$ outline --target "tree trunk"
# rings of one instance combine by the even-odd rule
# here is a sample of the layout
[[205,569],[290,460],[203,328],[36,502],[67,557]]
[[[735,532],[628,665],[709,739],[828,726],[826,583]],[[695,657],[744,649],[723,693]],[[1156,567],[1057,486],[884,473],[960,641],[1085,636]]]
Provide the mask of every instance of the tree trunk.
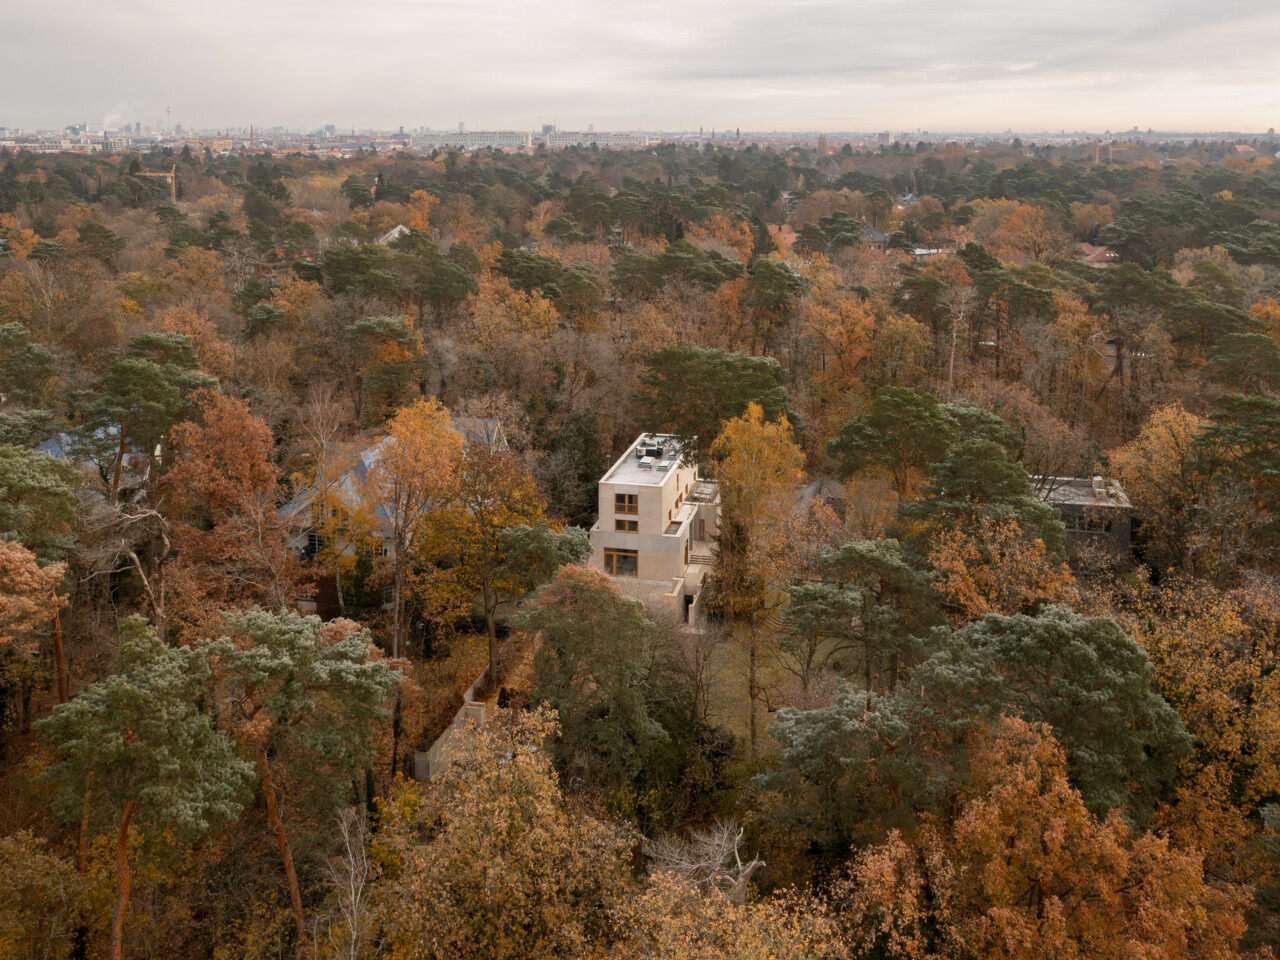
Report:
[[393,623],[392,656],[394,660],[401,656],[401,638],[403,613],[402,611],[403,603],[404,563],[402,559],[403,551],[397,546],[393,587]]
[[276,837],[290,891],[292,911],[295,919],[297,942],[300,947],[305,942],[306,934],[300,891],[285,828],[279,814],[271,773],[264,750],[258,750],[256,758],[257,766],[262,777],[263,790],[267,803],[269,823]]
[[54,637],[54,651],[57,691],[59,703],[65,704],[68,699],[68,680],[64,655],[63,638],[60,616],[56,607],[56,598],[53,615]]
[[756,640],[754,626],[750,629],[748,683],[750,715],[749,719],[750,755],[754,760],[757,754],[758,732],[756,707],[757,693],[757,657]]
[[127,845],[130,823],[136,808],[136,800],[129,800],[125,806],[117,837],[117,867],[118,889],[117,902],[113,913],[112,922],[110,954],[111,960],[122,960],[123,931],[124,921],[130,894],[130,878]]
[[345,600],[343,591],[340,562],[335,561],[335,586],[340,616],[346,618],[346,613]]

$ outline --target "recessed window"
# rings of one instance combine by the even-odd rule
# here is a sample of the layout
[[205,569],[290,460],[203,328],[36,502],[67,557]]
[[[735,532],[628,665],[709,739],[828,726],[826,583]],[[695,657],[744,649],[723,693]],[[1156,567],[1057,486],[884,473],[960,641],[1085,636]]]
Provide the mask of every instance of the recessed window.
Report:
[[638,577],[638,551],[621,549],[605,549],[604,554],[604,564],[605,572],[616,577]]
[[638,514],[638,495],[634,494],[615,494],[615,513],[634,515]]
[[627,519],[615,519],[615,532],[634,533],[638,533],[638,521]]

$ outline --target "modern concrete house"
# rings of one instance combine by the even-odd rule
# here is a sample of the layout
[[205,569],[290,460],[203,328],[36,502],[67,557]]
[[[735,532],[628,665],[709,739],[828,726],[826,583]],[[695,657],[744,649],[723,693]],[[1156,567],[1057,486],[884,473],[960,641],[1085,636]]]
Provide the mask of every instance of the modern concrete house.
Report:
[[1035,477],[1033,481],[1045,502],[1058,510],[1066,529],[1066,545],[1069,557],[1074,561],[1085,547],[1099,549],[1121,563],[1129,558],[1130,546],[1132,507],[1119,481],[1095,476],[1091,479],[1079,478]]
[[696,466],[684,460],[676,437],[658,434],[641,435],[599,482],[599,518],[590,531],[593,566],[612,577],[625,595],[641,600],[656,613],[666,614],[690,624],[703,617],[703,589],[714,563],[719,516],[719,485],[699,479]]

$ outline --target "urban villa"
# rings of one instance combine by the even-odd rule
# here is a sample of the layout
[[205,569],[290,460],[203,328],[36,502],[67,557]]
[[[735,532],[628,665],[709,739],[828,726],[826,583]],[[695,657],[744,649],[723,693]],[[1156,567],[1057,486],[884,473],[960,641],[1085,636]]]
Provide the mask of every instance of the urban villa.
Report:
[[670,435],[646,434],[639,437],[599,482],[599,519],[591,529],[592,565],[610,575],[625,594],[644,602],[650,609],[667,613],[687,623],[695,623],[703,614],[702,597],[707,575],[712,571],[719,515],[719,488],[717,483],[699,480],[696,466],[683,458],[680,441]]

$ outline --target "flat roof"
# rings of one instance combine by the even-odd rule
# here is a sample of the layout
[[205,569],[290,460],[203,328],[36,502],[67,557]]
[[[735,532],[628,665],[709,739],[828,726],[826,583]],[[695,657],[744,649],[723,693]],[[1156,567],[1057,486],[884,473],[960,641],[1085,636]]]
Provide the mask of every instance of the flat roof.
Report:
[[[680,464],[680,443],[674,435],[654,434],[642,434],[615,463],[600,482],[650,486],[662,486],[667,476]],[[638,451],[658,450],[662,450],[662,456],[639,456]]]
[[1041,499],[1052,505],[1089,506],[1119,508],[1130,508],[1131,504],[1119,481],[1111,479],[1096,478],[1102,481],[1102,490],[1095,489],[1094,480],[1087,478],[1049,477],[1044,478],[1038,477],[1033,479],[1038,482],[1042,488]]

